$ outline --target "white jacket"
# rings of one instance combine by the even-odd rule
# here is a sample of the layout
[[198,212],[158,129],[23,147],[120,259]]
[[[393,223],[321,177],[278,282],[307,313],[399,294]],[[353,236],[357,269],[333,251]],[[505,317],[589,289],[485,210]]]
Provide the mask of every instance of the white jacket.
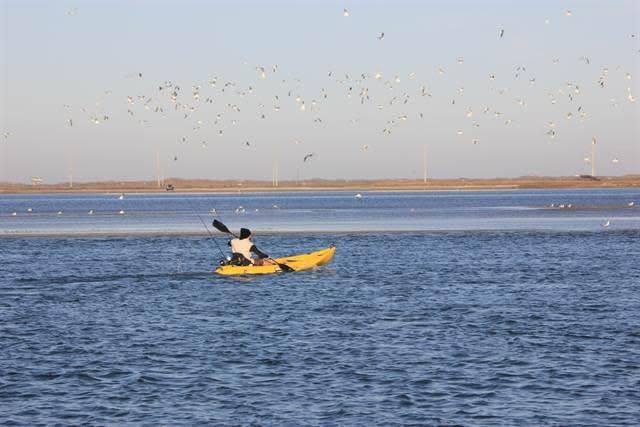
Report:
[[254,261],[251,254],[251,249],[254,245],[250,238],[242,239],[235,238],[231,240],[230,244],[232,253],[238,253],[242,255],[253,263]]

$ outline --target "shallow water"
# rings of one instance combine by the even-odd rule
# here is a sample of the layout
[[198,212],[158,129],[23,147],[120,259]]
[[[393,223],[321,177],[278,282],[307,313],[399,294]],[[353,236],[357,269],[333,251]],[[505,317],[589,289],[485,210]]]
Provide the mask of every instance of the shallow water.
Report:
[[[247,224],[255,231],[262,232],[300,231],[307,232],[401,231],[460,230],[534,230],[579,231],[598,230],[607,219],[615,229],[640,229],[640,189],[594,190],[549,190],[464,192],[458,191],[428,192],[361,192],[362,198],[356,198],[354,192],[250,193],[216,194],[127,194],[122,201],[117,194],[24,195],[0,196],[0,235],[51,234],[81,234],[206,233],[203,223],[209,226],[213,218],[221,219],[236,229]],[[570,208],[559,209],[560,204]]]
[[[527,219],[510,212],[508,221],[486,214],[506,229],[388,231],[372,230],[355,233],[269,233],[258,236],[259,246],[274,256],[299,253],[336,243],[338,249],[332,264],[314,271],[252,278],[226,278],[210,274],[221,254],[209,236],[92,236],[8,237],[0,239],[0,419],[3,425],[83,424],[212,425],[392,425],[458,424],[471,425],[635,425],[640,417],[640,231],[631,208],[617,213],[631,220],[613,221],[607,230],[596,219],[583,222],[589,230],[563,229],[548,210]],[[501,205],[520,206],[518,193],[501,192],[488,202],[481,193],[468,199],[466,207],[475,212],[503,197]],[[403,194],[382,200],[389,210],[405,208]],[[612,192],[602,204],[613,205],[633,195]],[[532,229],[508,229],[513,222],[534,221]],[[246,213],[242,223],[223,217],[228,226],[253,225]],[[241,202],[248,206],[264,201],[265,196],[249,196]],[[563,197],[542,192],[540,205]],[[565,215],[594,215],[582,212],[561,212]],[[546,221],[554,224],[551,228],[537,227]],[[474,225],[473,213],[463,221]],[[352,216],[372,217],[356,210]],[[25,202],[36,205],[37,197]]]

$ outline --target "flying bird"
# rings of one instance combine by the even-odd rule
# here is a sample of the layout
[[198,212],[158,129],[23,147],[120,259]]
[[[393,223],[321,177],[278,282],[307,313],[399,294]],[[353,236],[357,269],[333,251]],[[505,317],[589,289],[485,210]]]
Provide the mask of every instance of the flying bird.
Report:
[[343,16],[345,17],[349,17],[349,12],[345,7],[343,10]]
[[499,37],[502,38],[504,34],[504,29],[500,29],[499,33]]
[[377,36],[378,40],[382,40],[384,38],[385,34],[384,32],[381,32],[379,36],[378,37]]
[[315,153],[310,153],[306,155],[305,155],[303,159],[303,162],[305,162],[309,159],[315,155]]

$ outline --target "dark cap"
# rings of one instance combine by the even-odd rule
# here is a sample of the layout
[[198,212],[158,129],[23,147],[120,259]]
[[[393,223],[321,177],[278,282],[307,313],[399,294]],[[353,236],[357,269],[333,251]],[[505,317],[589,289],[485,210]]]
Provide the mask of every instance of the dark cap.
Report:
[[251,236],[251,232],[249,229],[245,228],[241,228],[240,231],[240,239],[245,239]]

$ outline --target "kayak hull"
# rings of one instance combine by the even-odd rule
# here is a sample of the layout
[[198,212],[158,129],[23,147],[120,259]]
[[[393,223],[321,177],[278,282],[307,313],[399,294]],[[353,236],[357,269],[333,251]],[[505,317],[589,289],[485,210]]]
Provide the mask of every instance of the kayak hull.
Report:
[[[274,259],[279,264],[285,264],[294,271],[302,271],[311,269],[315,267],[327,264],[331,261],[336,249],[335,245],[331,247],[309,253]],[[248,275],[271,274],[283,272],[282,268],[276,264],[275,265],[253,266],[238,266],[228,265],[217,267],[214,272],[221,275],[231,276],[236,275]]]

